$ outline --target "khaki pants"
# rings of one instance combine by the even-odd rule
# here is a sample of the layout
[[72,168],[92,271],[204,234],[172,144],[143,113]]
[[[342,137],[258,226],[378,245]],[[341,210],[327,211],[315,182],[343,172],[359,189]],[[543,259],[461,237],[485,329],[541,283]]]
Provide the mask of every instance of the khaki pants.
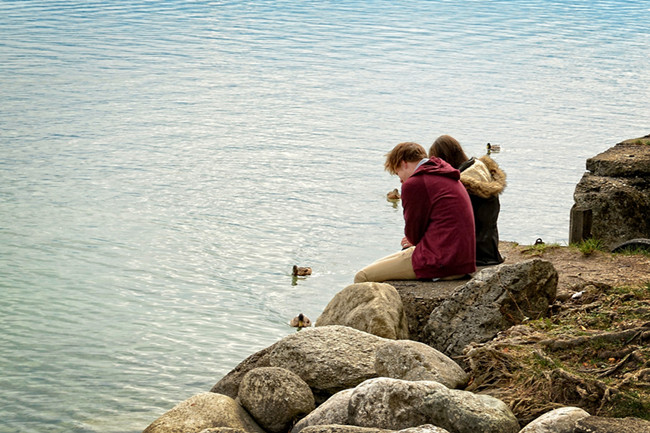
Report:
[[390,280],[412,280],[417,279],[412,266],[411,258],[415,248],[414,246],[390,255],[378,260],[359,271],[355,276],[354,283],[369,282],[380,282]]

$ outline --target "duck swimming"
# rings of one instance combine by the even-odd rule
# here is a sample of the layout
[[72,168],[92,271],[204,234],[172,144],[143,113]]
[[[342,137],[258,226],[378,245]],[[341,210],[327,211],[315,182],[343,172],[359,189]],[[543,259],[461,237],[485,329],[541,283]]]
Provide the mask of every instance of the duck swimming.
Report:
[[501,150],[501,146],[500,145],[496,145],[489,143],[487,143],[487,148],[488,152],[498,152]]
[[390,200],[399,200],[401,197],[399,192],[397,188],[387,193],[387,199]]
[[309,267],[299,267],[295,264],[293,267],[292,275],[295,276],[304,276],[311,275],[313,270]]
[[292,319],[289,323],[290,326],[300,328],[306,327],[310,327],[311,323],[310,319],[305,316],[301,313],[300,314]]

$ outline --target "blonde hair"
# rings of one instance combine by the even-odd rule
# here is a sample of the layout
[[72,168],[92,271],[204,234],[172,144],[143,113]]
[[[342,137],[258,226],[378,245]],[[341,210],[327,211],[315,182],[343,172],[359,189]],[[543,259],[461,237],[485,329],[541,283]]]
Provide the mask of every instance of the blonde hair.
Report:
[[395,146],[390,152],[386,154],[386,160],[384,166],[386,171],[393,175],[397,174],[397,171],[402,161],[411,162],[419,161],[428,156],[425,150],[420,144],[413,142],[403,142]]

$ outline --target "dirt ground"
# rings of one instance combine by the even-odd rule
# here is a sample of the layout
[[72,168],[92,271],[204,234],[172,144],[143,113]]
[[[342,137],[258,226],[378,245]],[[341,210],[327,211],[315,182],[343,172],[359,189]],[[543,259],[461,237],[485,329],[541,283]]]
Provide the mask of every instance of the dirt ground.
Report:
[[534,257],[538,257],[552,262],[559,274],[558,291],[561,297],[566,292],[574,293],[581,290],[584,285],[598,283],[612,287],[640,287],[650,282],[650,256],[634,255],[612,254],[599,251],[586,255],[576,248],[555,245],[537,246],[526,246],[511,242],[501,242],[499,248],[507,263],[514,263]]

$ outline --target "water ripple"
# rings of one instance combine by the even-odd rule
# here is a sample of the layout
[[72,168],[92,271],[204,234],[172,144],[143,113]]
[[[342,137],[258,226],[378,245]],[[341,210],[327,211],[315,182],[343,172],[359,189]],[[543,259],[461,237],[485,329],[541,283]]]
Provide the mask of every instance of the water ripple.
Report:
[[[500,142],[504,150],[494,156],[508,174],[509,185],[502,197],[501,238],[523,242],[566,241],[573,188],[584,170],[584,160],[622,139],[646,134],[650,112],[639,102],[650,98],[647,64],[650,31],[638,25],[650,12],[644,1],[497,1],[299,2],[169,1],[91,2],[0,1],[0,222],[0,402],[1,431],[137,432],[181,400],[209,388],[243,358],[294,331],[285,323],[300,311],[315,320],[334,293],[350,283],[357,268],[396,249],[402,228],[401,208],[385,201],[385,193],[399,184],[382,170],[384,154],[399,141],[412,140],[427,146],[441,133],[456,135],[471,155],[483,155],[486,141]],[[305,280],[292,281],[292,264],[312,265],[315,274]]]

